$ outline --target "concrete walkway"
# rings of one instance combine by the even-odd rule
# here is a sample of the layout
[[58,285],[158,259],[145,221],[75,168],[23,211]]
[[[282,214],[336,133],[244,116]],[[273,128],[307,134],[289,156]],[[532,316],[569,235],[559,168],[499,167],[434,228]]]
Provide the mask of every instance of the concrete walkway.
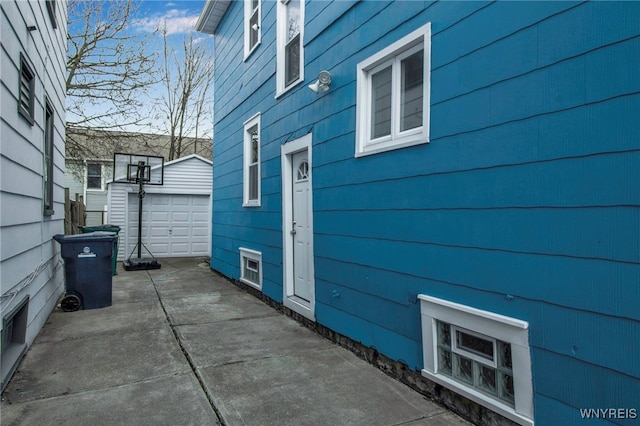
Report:
[[350,352],[327,340],[271,308],[212,271],[202,259],[162,259],[160,270],[128,272],[120,270],[113,280],[113,305],[106,308],[66,313],[56,308],[2,395],[0,421],[2,425],[254,425],[460,425],[468,423],[376,369]]

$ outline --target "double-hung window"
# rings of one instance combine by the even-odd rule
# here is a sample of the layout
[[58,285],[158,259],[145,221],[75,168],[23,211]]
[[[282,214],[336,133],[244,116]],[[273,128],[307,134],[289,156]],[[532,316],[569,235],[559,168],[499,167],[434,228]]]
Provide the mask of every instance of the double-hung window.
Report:
[[87,163],[87,189],[94,190],[103,190],[102,183],[102,165],[99,163]]
[[244,58],[247,59],[251,53],[255,50],[260,43],[261,39],[261,0],[245,0],[244,5],[245,10],[244,25]]
[[243,171],[243,206],[248,207],[256,207],[260,206],[260,197],[261,193],[260,186],[260,115],[257,114],[244,123],[244,145],[243,160],[244,164]]
[[277,95],[281,94],[296,84],[304,79],[303,58],[303,37],[304,15],[304,0],[279,0],[277,7]]
[[20,58],[20,80],[18,104],[18,111],[32,126],[34,123],[34,114],[35,80],[35,75],[25,58],[21,53]]
[[45,216],[49,216],[54,214],[53,203],[53,174],[54,162],[53,158],[54,150],[54,111],[48,99],[45,99],[45,120],[44,135],[43,158],[43,207]]
[[357,113],[356,136],[356,157],[429,142],[430,68],[430,24],[427,24],[358,64],[357,71]]

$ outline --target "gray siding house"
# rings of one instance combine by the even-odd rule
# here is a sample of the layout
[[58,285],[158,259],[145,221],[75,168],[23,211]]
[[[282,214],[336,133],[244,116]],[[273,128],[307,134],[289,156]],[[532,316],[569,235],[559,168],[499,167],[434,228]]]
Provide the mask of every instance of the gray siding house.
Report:
[[24,354],[43,326],[63,290],[63,268],[58,254],[59,246],[52,239],[53,235],[64,232],[65,72],[67,25],[66,1],[0,1],[0,8],[0,97],[1,101],[0,120],[0,271],[1,383],[4,388]]

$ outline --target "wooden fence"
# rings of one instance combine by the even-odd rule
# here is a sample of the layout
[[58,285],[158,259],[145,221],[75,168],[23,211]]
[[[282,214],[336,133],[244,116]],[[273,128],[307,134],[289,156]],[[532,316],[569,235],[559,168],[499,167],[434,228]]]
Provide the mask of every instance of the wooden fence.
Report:
[[86,209],[84,203],[83,196],[79,194],[75,194],[75,200],[70,199],[69,189],[65,187],[65,213],[64,226],[66,235],[77,234],[81,233],[79,226],[86,226]]

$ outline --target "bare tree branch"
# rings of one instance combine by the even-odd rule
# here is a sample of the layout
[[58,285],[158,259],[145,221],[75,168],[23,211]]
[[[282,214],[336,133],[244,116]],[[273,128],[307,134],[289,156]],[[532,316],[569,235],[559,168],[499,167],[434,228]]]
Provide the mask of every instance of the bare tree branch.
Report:
[[213,75],[213,62],[210,51],[203,45],[193,38],[193,32],[183,39],[181,57],[169,46],[166,28],[161,30],[163,37],[163,81],[165,93],[158,103],[163,121],[167,126],[166,130],[172,139],[169,151],[169,160],[173,160],[190,151],[184,142],[187,135],[195,135],[193,152],[198,152],[197,141],[203,138],[211,137],[212,117],[204,105],[211,102],[209,97]]
[[[147,53],[145,36],[129,31],[138,6],[137,0],[68,0],[68,31],[67,47],[68,51],[66,87],[67,99],[67,126],[71,128],[89,127],[93,128],[118,130],[132,124],[143,124],[148,117],[141,116],[142,99],[147,87],[157,81],[154,70],[156,58],[154,53]],[[68,149],[70,156],[82,158],[89,153],[71,140]]]

